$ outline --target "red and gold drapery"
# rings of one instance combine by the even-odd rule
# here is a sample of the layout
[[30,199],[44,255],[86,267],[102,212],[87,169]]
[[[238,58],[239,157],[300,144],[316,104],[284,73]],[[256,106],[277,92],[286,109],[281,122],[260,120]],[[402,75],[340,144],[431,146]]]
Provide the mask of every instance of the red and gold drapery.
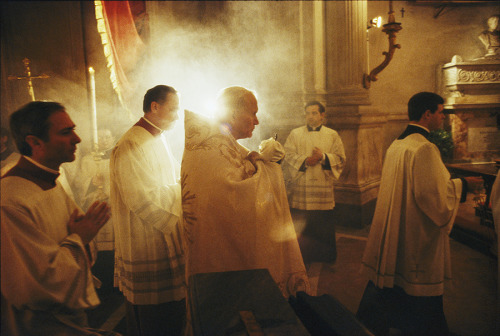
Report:
[[129,80],[128,75],[134,68],[145,51],[145,46],[136,28],[132,7],[138,8],[136,3],[143,3],[143,1],[94,1],[98,32],[99,32],[103,46],[108,68],[110,72],[110,79],[119,100],[124,108],[130,113],[127,102],[131,97],[134,88]]

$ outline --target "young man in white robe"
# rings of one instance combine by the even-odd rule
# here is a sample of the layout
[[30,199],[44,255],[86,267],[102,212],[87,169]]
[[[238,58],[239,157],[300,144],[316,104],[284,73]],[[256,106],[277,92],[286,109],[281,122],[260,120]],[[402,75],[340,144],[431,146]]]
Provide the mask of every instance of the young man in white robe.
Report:
[[334,194],[334,182],[339,179],[345,163],[346,158],[342,140],[336,131],[323,125],[326,112],[324,107],[319,101],[310,101],[305,106],[305,113],[306,125],[292,130],[285,143],[285,161],[283,166],[286,179],[290,203],[304,258],[308,261],[326,262],[333,263],[336,259],[336,242],[333,209],[335,205]]
[[2,335],[94,335],[115,333],[89,329],[85,309],[96,307],[100,302],[94,287],[94,279],[90,270],[95,256],[88,245],[110,217],[109,206],[103,202],[95,202],[84,215],[72,199],[68,196],[57,179],[60,165],[75,160],[76,145],[81,141],[75,131],[75,126],[61,103],[36,101],[26,105],[11,115],[10,127],[17,146],[22,156],[17,164],[1,178],[1,263]]
[[376,208],[362,262],[362,270],[369,280],[359,307],[357,315],[363,323],[377,335],[388,335],[390,328],[399,329],[406,335],[448,335],[448,329],[443,309],[444,280],[451,279],[449,236],[458,208],[459,202],[464,201],[468,188],[477,188],[482,182],[482,178],[470,177],[459,179],[451,179],[448,171],[442,161],[438,147],[427,140],[429,132],[440,128],[445,117],[443,110],[443,98],[436,94],[427,92],[421,92],[413,96],[408,103],[409,125],[400,137],[392,143],[386,153]]
[[180,167],[173,157],[162,133],[172,127],[178,118],[179,98],[175,89],[165,85],[158,85],[146,92],[143,102],[144,116],[122,136],[113,150],[110,161],[111,205],[114,216],[113,220],[115,236],[115,284],[123,293],[126,299],[128,328],[130,334],[143,336],[150,335],[181,335],[185,322],[185,265],[179,220],[181,215],[181,203],[179,179]]
[[255,126],[259,124],[257,116],[258,104],[254,92],[242,87],[235,86],[222,89],[218,99],[218,111],[216,120],[209,120],[186,110],[185,117],[186,142],[182,165],[182,203],[186,240],[187,276],[203,273],[259,269],[268,269],[271,276],[285,297],[293,296],[298,291],[309,291],[309,283],[290,215],[281,167],[277,162],[283,158],[284,151],[281,145],[273,139],[263,141],[260,152],[251,151],[239,144],[237,140],[251,137]]

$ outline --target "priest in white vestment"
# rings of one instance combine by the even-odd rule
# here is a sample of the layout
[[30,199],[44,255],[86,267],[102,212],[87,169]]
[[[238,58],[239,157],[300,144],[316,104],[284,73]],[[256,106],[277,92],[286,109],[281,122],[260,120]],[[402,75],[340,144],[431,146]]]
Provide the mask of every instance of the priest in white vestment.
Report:
[[126,299],[129,334],[150,335],[163,335],[167,329],[170,335],[181,335],[185,322],[185,266],[180,225],[181,211],[181,203],[179,179],[180,167],[173,157],[162,132],[171,128],[178,118],[179,97],[175,89],[165,85],[158,85],[146,92],[143,103],[144,116],[122,136],[113,150],[110,161],[110,191],[115,237],[115,284],[123,293]]
[[94,286],[94,279],[91,273],[91,267],[95,259],[89,244],[110,217],[109,207],[106,203],[95,202],[84,215],[58,181],[60,164],[75,160],[76,145],[81,141],[74,129],[76,127],[60,103],[36,101],[26,105],[11,115],[11,130],[22,157],[19,161],[1,180],[1,293],[2,335],[17,336],[31,335],[50,336],[115,334],[89,328],[85,310],[95,308],[100,302]]
[[255,96],[251,91],[241,87],[230,87],[223,90],[218,99],[219,111],[216,122],[187,111],[185,115],[186,144],[181,168],[182,184],[182,200],[187,249],[186,256],[188,277],[194,274],[255,269],[267,269],[285,297],[293,295],[298,291],[309,291],[309,284],[290,214],[282,172],[278,163],[283,157],[284,151],[281,145],[273,139],[262,142],[260,152],[251,152],[238,143],[238,139],[249,138],[258,122],[257,115],[258,108]]
[[369,280],[357,314],[361,321],[377,335],[387,335],[390,328],[396,328],[409,335],[447,335],[448,329],[443,309],[443,299],[444,281],[451,278],[449,235],[458,209],[459,201],[465,201],[467,186],[476,187],[482,183],[481,178],[469,177],[462,179],[451,179],[448,171],[442,161],[438,148],[426,139],[429,132],[440,128],[445,117],[443,110],[443,98],[433,93],[423,92],[413,96],[408,103],[408,109],[410,124],[401,136],[391,144],[386,154],[375,212],[362,262],[362,270]]
[[286,156],[283,165],[290,205],[301,244],[302,251],[306,260],[332,263],[336,261],[337,252],[336,248],[335,221],[332,210],[335,206],[334,193],[334,182],[338,180],[345,164],[346,157],[342,140],[336,131],[323,125],[326,112],[325,108],[319,101],[310,101],[305,106],[305,113],[306,125],[293,129],[285,142],[285,148]]

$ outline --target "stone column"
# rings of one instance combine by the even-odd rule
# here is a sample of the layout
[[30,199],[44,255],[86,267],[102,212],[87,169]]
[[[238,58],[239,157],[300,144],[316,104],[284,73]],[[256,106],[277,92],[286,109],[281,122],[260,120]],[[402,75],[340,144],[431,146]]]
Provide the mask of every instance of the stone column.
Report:
[[367,1],[302,1],[300,5],[302,74],[303,78],[303,102],[314,99],[325,104],[327,112],[327,126],[337,130],[343,141],[347,158],[346,166],[335,188],[337,222],[342,225],[360,228],[370,224],[378,191],[382,162],[382,149],[383,139],[382,128],[386,121],[386,117],[371,106],[369,90],[363,88],[362,82],[363,74],[370,71],[366,69],[367,57],[366,27],[367,23]]

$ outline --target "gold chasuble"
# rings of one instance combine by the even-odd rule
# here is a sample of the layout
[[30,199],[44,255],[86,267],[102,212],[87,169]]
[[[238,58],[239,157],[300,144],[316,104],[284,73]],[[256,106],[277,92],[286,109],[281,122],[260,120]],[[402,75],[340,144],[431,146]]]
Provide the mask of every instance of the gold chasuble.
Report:
[[185,116],[186,144],[181,168],[182,198],[183,213],[187,246],[187,277],[193,274],[267,268],[285,297],[293,295],[298,291],[309,291],[309,283],[291,217],[280,164],[257,160],[257,170],[246,157],[249,150],[238,144],[232,135],[217,125],[187,110]]

